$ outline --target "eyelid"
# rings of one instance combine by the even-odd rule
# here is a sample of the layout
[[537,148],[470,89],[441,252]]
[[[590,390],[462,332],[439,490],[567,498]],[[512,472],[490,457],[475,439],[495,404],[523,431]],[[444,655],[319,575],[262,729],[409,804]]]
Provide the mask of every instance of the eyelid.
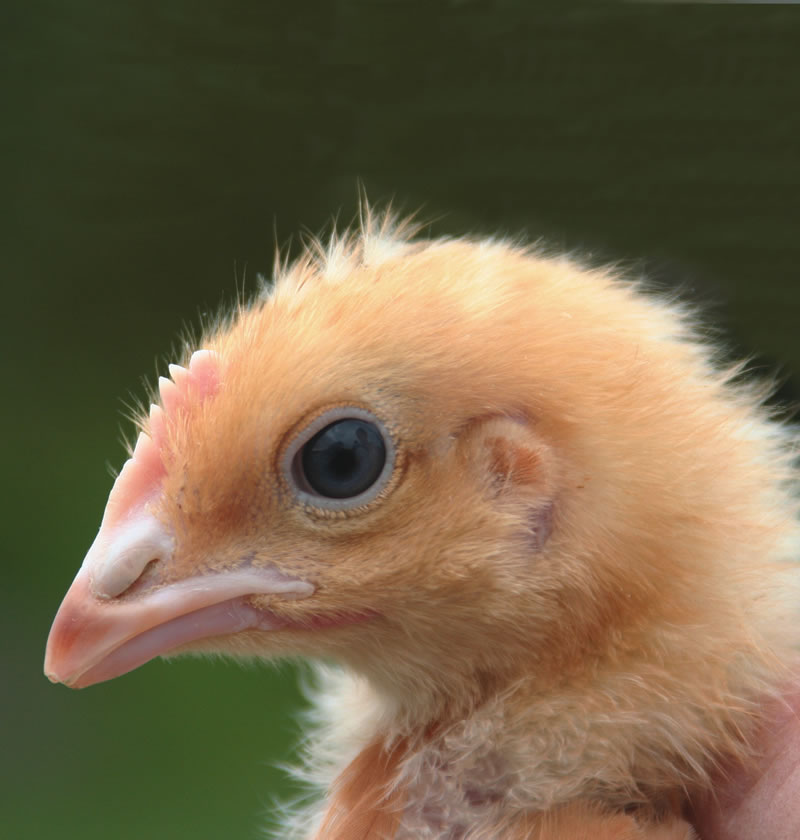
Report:
[[[280,468],[284,479],[299,501],[314,508],[330,511],[350,511],[364,506],[373,501],[388,484],[394,471],[397,455],[396,444],[385,423],[369,410],[355,406],[344,405],[331,408],[319,414],[294,437],[284,451],[280,460]],[[382,471],[374,483],[362,493],[346,499],[335,499],[322,496],[314,492],[305,481],[302,470],[298,468],[299,455],[304,445],[321,430],[333,423],[345,419],[359,419],[374,424],[378,429],[382,436],[386,450],[386,458]]]

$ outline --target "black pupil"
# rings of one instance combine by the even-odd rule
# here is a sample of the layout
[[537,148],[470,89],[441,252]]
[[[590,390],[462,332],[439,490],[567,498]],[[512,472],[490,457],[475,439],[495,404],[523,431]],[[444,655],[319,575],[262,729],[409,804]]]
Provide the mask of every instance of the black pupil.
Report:
[[308,441],[303,448],[301,454],[303,472],[308,485],[321,496],[338,499],[354,497],[367,490],[380,476],[386,461],[386,448],[381,433],[375,425],[365,420],[350,418],[331,423]]

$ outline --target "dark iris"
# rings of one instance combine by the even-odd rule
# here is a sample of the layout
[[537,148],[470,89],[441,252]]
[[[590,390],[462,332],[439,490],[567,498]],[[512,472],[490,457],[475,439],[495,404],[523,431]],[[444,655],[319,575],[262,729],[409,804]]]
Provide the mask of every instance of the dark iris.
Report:
[[379,478],[386,461],[386,447],[381,434],[374,424],[360,419],[348,418],[330,424],[315,435],[306,443],[301,452],[302,469],[306,480],[313,491],[324,497],[339,499],[354,497],[367,490]]

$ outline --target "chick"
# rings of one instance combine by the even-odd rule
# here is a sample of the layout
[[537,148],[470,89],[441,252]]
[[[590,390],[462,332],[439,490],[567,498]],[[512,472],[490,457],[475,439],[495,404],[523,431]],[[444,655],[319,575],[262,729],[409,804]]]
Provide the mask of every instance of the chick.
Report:
[[325,791],[318,804],[288,820],[286,831],[303,838],[394,840],[602,840],[686,840],[694,835],[681,816],[689,797],[707,787],[722,762],[748,762],[761,699],[779,692],[790,652],[798,646],[798,524],[789,430],[768,418],[758,389],[740,382],[740,368],[722,369],[682,307],[647,294],[615,273],[499,240],[415,239],[410,226],[367,213],[359,231],[312,246],[253,301],[211,328],[184,366],[173,366],[110,495],[100,530],[55,619],[44,665],[49,678],[78,688],[116,677],[163,653],[215,651],[242,657],[302,656],[339,662],[341,670],[321,667],[317,692],[318,733],[310,742],[306,777]]

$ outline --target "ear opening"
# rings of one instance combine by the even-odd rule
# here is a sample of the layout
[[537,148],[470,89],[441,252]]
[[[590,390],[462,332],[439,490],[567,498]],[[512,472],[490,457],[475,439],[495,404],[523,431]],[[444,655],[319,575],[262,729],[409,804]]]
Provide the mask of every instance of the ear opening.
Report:
[[534,422],[524,417],[501,415],[474,420],[466,442],[467,454],[482,472],[488,494],[499,503],[515,508],[524,521],[528,539],[533,551],[541,551],[553,531],[554,511],[554,499],[556,491],[556,461],[552,448],[536,431]]
[[535,430],[533,421],[515,416],[499,415],[475,421],[469,443],[475,462],[481,464],[490,483],[498,494],[511,493],[544,493],[553,485],[553,456],[551,448]]
[[543,464],[542,454],[539,447],[526,440],[520,440],[505,433],[486,438],[487,453],[490,472],[503,487],[522,487],[534,485],[542,480]]

